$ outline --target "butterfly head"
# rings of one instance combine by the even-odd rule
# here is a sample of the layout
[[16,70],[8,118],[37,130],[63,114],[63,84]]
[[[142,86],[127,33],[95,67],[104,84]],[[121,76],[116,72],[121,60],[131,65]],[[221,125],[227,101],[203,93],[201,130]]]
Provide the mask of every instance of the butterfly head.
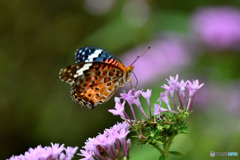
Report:
[[126,82],[130,82],[131,80],[131,75],[134,69],[134,66],[131,65],[127,67],[126,70],[127,70],[125,74],[127,75],[125,75],[126,79]]

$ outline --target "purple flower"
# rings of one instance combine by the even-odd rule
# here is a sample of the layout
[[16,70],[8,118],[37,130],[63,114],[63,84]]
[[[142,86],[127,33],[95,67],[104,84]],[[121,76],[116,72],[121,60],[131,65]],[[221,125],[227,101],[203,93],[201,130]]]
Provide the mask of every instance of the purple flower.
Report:
[[141,91],[139,90],[137,91],[132,92],[134,93],[132,97],[132,99],[133,97],[132,102],[138,106],[138,107],[141,106],[140,99],[139,101],[139,97],[141,93]]
[[203,8],[199,10],[194,14],[193,19],[193,26],[194,30],[208,46],[218,50],[233,49],[239,47],[240,39],[240,10],[236,8],[228,6],[224,6],[220,7],[209,7]]
[[124,93],[120,93],[121,97],[128,102],[128,103],[130,107],[135,121],[136,121],[136,116],[134,110],[132,106],[133,105],[133,101],[132,98],[133,100],[132,91],[134,90],[130,89],[128,93],[129,94]]
[[[160,103],[160,105],[156,104],[154,106],[154,114],[152,115],[158,115],[159,119],[161,113],[166,111],[174,113],[178,113],[180,111],[184,109],[186,109],[186,111],[190,111],[193,103],[193,99],[196,91],[201,88],[204,84],[199,85],[199,81],[197,80],[192,82],[188,81],[181,80],[179,83],[178,78],[178,74],[174,77],[170,76],[170,79],[166,81],[168,81],[169,86],[165,84],[161,87],[165,89],[165,92],[160,93],[160,97],[158,100]],[[115,115],[120,115],[131,127],[135,129],[133,122],[137,122],[140,118],[136,118],[135,112],[134,111],[133,104],[135,104],[147,121],[152,119],[151,109],[152,109],[150,101],[151,95],[151,90],[148,89],[146,92],[141,91],[141,90],[138,91],[130,90],[127,95],[126,93],[120,93],[121,97],[115,99],[115,109],[108,110]],[[149,118],[147,115],[144,110],[144,108],[141,103],[139,99],[141,93],[142,97],[146,99],[148,105],[149,111]],[[128,101],[133,114],[134,120],[131,119],[128,115],[125,110],[125,101]],[[174,110],[172,110],[171,103],[169,97],[168,98],[170,92],[172,103],[173,101]],[[162,107],[161,106],[162,103],[166,103],[167,109]],[[123,102],[121,105],[120,99],[122,98]],[[178,103],[174,101],[178,100]]]
[[148,89],[146,92],[141,91],[141,95],[145,98],[148,104],[149,109],[150,119],[152,118],[151,109],[151,105],[150,101],[151,93],[152,91]]
[[83,150],[79,150],[82,152],[79,155],[83,156],[82,160],[93,160],[97,159],[102,160],[110,159],[112,160],[119,159],[123,159],[123,157],[127,158],[129,157],[129,153],[130,145],[131,144],[130,139],[126,139],[129,132],[129,126],[127,123],[123,122],[124,123],[118,123],[109,129],[106,129],[103,134],[99,134],[98,136],[94,138],[89,138],[86,143],[85,141],[85,147],[84,145]]
[[[161,87],[167,90],[159,95],[161,95],[158,101],[163,102],[167,105],[168,109],[171,113],[172,110],[171,109],[170,102],[168,96],[169,91],[170,92],[172,103],[173,101],[173,104],[175,112],[179,110],[179,108],[184,109],[185,106],[186,108],[187,109],[185,110],[190,111],[192,106],[194,96],[197,90],[201,88],[204,84],[200,84],[199,86],[199,81],[197,80],[192,82],[188,81],[181,80],[179,83],[178,79],[178,75],[177,74],[175,78],[171,76],[170,75],[170,80],[167,80],[169,85],[169,86],[165,84]],[[178,108],[175,100],[175,95],[177,96],[178,100]],[[188,95],[188,99],[187,101],[187,97]],[[187,90],[185,89],[186,87],[187,89]]]
[[154,108],[155,106],[154,110],[155,110],[153,115],[158,115],[159,119],[160,118],[160,114],[163,112],[167,112],[168,110],[162,107],[161,108],[161,103],[160,105],[156,104],[154,104]]
[[[135,91],[132,89],[127,93],[129,94],[119,94],[123,97],[120,97],[128,102],[135,120],[136,120],[136,116],[134,110],[132,106],[132,104],[135,104],[141,112],[147,121],[148,118],[141,105],[141,103],[139,99],[139,95],[140,96],[142,91],[141,90]],[[125,111],[125,115],[127,115],[126,113]],[[129,120],[131,121],[130,117]]]
[[84,157],[86,157],[81,159],[83,160],[95,160],[95,158],[93,158],[92,154],[93,156],[93,152],[92,151],[80,150],[81,154],[78,154]]
[[152,91],[148,89],[147,90],[146,92],[140,91],[142,96],[146,99],[147,102],[150,106],[150,101],[151,93]]
[[169,91],[167,90],[164,92],[160,93],[160,98],[158,100],[160,103],[161,101],[165,102],[165,103],[167,106],[169,111],[172,111],[169,103],[169,98],[168,97]]
[[119,115],[124,118],[125,116],[124,117],[124,112],[125,100],[121,105],[120,99],[116,97],[115,98],[115,109],[111,109],[107,111],[111,112],[113,115]]
[[203,83],[199,85],[199,81],[198,80],[194,80],[196,81],[193,81],[193,84],[191,81],[187,81],[188,83],[187,89],[189,90],[189,96],[192,97],[194,96],[196,91],[201,88],[204,84],[205,83]]
[[125,93],[120,93],[120,96],[124,99],[130,104],[128,105],[132,105],[133,103],[133,98],[134,98],[132,94],[133,90],[131,88],[127,94]]
[[191,110],[192,105],[194,96],[197,90],[201,88],[204,84],[203,82],[200,86],[199,83],[199,82],[200,81],[196,80],[194,81],[193,82],[193,83],[189,81],[188,80],[188,85],[185,87],[188,89],[189,93],[189,100],[187,108],[187,110]]
[[178,89],[178,73],[175,78],[171,76],[170,77],[169,81],[168,79],[165,80],[167,80],[169,85],[173,87],[176,92]]
[[174,95],[174,86],[169,85],[171,86],[169,86],[165,84],[161,87],[163,88],[164,88],[164,89],[169,91],[171,96],[173,97]]
[[40,145],[33,149],[34,148],[31,148],[27,151],[26,151],[24,155],[14,156],[7,160],[51,160],[71,160],[76,152],[78,148],[79,147],[73,147],[75,148],[69,147],[65,148],[63,143],[60,147],[59,144],[55,144],[51,143],[52,146],[48,146],[44,147],[44,148]]
[[178,84],[178,85],[180,92],[180,96],[186,97],[185,96],[185,90],[187,82],[184,82],[184,80],[181,80]]

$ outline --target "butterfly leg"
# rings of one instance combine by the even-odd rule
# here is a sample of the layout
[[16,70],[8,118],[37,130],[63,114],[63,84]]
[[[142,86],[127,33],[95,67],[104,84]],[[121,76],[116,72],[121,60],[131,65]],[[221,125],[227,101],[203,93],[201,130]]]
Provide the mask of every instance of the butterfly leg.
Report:
[[130,81],[130,86],[132,90],[133,88],[132,81]]

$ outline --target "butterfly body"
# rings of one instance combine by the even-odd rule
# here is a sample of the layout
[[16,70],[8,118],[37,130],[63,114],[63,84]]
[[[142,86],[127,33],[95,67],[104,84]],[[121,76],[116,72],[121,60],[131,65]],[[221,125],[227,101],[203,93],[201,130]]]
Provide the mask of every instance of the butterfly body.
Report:
[[61,80],[68,83],[72,86],[71,94],[74,101],[79,104],[83,107],[87,107],[91,109],[97,105],[106,102],[114,94],[119,87],[123,87],[125,83],[130,82],[131,80],[130,76],[133,71],[134,66],[125,67],[121,61],[113,55],[105,50],[95,47],[82,47],[76,51],[75,57],[76,59],[76,64],[69,66],[65,68],[61,69],[59,75]]

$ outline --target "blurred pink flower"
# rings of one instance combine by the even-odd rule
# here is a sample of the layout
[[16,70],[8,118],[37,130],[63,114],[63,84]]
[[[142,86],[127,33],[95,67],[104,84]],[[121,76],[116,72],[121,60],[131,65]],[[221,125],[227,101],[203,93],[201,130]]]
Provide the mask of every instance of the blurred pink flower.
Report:
[[[173,37],[168,37],[160,39],[148,44],[134,49],[124,54],[125,55],[121,58],[126,66],[130,65],[135,60],[137,56],[144,52],[147,48],[149,46],[151,47],[144,56],[140,58],[137,62],[133,64],[134,66],[134,73],[135,73],[137,77],[139,82],[139,86],[143,87],[145,85],[151,84],[158,81],[160,77],[167,73],[171,71],[178,72],[185,66],[189,64],[191,58],[189,52],[190,54],[190,49],[185,42],[184,39],[178,37],[178,38],[171,36]],[[135,78],[132,78],[133,84],[137,84]]]
[[228,93],[228,98],[225,102],[224,104],[225,104],[227,110],[231,113],[237,115],[239,115],[240,111],[240,89],[239,85],[240,87],[239,83],[238,85],[236,84],[232,84],[232,86],[230,86],[227,95]]
[[229,49],[233,49],[237,47],[239,47],[240,39],[240,10],[233,7],[224,6],[222,7],[209,7],[203,8],[197,11],[194,15],[192,19],[193,27],[194,30],[207,45],[212,48],[219,50]]
[[194,98],[194,103],[196,104],[196,108],[200,110],[207,111],[205,107],[202,106],[206,106],[208,108],[214,107],[218,108],[222,108],[227,111],[228,111],[229,114],[234,115],[239,115],[240,111],[240,86],[239,82],[235,82],[227,83],[223,85],[217,85],[209,81],[210,82],[206,82],[207,86],[200,89],[197,95],[199,95]]

